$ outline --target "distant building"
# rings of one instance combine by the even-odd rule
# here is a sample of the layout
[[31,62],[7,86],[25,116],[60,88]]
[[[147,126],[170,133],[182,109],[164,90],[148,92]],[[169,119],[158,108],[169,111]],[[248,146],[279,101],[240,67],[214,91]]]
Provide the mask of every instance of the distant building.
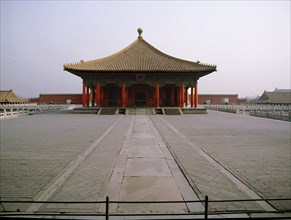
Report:
[[14,104],[27,103],[28,101],[27,99],[23,99],[18,97],[13,91],[14,90],[5,90],[7,91],[2,90],[1,92],[0,90],[0,103],[3,104]]
[[254,103],[263,104],[291,104],[291,90],[289,89],[276,89],[272,92],[270,92],[264,91],[264,92],[259,99],[255,100]]
[[237,94],[199,94],[198,100],[199,104],[203,105],[203,104],[222,105],[235,105],[246,104],[247,100],[245,99],[240,99]]
[[38,98],[34,98],[29,100],[30,103],[45,104],[82,104],[82,94],[40,94]]

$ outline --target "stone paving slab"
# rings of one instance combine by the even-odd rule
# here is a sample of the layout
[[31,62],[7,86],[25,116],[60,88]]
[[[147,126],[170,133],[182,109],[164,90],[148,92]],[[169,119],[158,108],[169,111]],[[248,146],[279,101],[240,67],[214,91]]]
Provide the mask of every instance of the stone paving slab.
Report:
[[[120,193],[119,200],[122,201],[182,201],[183,199],[175,181],[175,179],[171,176],[167,177],[155,176],[127,176],[123,178],[122,187]],[[143,212],[154,212],[158,213],[171,212],[187,212],[187,209],[184,204],[124,204],[120,204],[117,210],[118,212],[135,213],[139,210],[146,210]]]
[[148,158],[128,158],[127,161],[125,169],[124,176],[158,176],[163,177],[172,176],[171,172],[165,159],[155,158],[150,158],[146,157]]
[[153,134],[149,132],[136,132],[132,134],[133,138],[138,138],[142,139],[147,138],[154,138]]
[[157,143],[156,139],[153,137],[154,138],[139,139],[133,139],[129,140],[131,141],[131,146],[137,146],[135,145],[140,146],[144,145],[148,146],[152,145],[156,145]]
[[143,157],[149,157],[153,158],[156,157],[160,158],[164,156],[163,153],[160,148],[159,145],[146,145],[146,143],[143,147],[143,145],[137,147],[133,146],[130,149],[128,155],[130,157],[138,157],[136,158]]

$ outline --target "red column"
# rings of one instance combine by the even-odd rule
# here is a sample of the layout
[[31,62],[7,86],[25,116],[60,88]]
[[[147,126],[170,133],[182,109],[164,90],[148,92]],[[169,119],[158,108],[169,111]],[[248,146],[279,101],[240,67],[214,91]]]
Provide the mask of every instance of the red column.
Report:
[[83,83],[82,99],[82,106],[85,107],[86,105],[86,85]]
[[174,94],[174,87],[171,87],[171,106],[174,106],[175,101],[174,98],[175,97]]
[[159,83],[156,83],[156,107],[159,108],[160,106],[159,99],[160,101],[159,87]]
[[87,87],[86,101],[86,103],[87,101],[86,106],[89,107],[90,97],[90,89],[91,88]]
[[194,104],[195,108],[199,107],[198,106],[198,83],[196,80],[195,91]]
[[92,101],[91,99],[92,103],[92,107],[94,107],[96,103],[96,95],[95,90],[97,89],[93,90],[93,88],[91,92],[92,94]]
[[186,108],[188,105],[188,98],[189,100],[188,93],[188,88],[186,88],[185,93],[185,98]]
[[183,82],[181,86],[180,97],[181,95],[180,103],[180,107],[184,107],[184,95],[185,93],[184,88],[184,84]]
[[100,96],[100,83],[97,83],[96,86],[96,107],[100,107],[101,106],[100,103],[101,103]]
[[194,89],[195,88],[191,87],[191,101],[190,99],[191,103],[191,107],[194,107]]
[[126,92],[125,83],[122,83],[122,107],[125,108],[126,106]]
[[180,102],[181,98],[180,93],[181,90],[178,86],[177,88],[177,101],[176,106],[179,107],[180,106]]
[[89,102],[90,105],[90,102],[93,107],[93,91],[94,90],[90,89]]

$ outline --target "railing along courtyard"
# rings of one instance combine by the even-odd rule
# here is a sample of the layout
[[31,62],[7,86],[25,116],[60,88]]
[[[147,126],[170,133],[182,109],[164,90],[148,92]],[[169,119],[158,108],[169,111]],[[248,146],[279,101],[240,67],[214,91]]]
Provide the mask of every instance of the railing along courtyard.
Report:
[[[123,219],[134,217],[141,219],[154,219],[152,218],[159,215],[158,219],[208,219],[209,216],[212,219],[220,219],[223,217],[227,218],[227,214],[233,219],[250,218],[254,219],[258,218],[271,219],[291,219],[291,198],[256,199],[240,200],[209,200],[208,196],[206,195],[204,200],[184,201],[110,201],[108,196],[105,201],[21,201],[7,200],[0,201],[1,207],[0,218],[6,217],[13,218],[25,218],[29,217],[38,218],[60,218],[64,217],[82,218],[95,217],[99,216],[103,219],[108,220],[112,217],[119,217]],[[161,213],[163,212],[156,213],[152,211],[141,211],[133,213],[120,212],[109,210],[112,206],[116,208],[116,205],[127,204],[131,205],[142,204],[182,204],[180,203],[188,205],[192,203],[202,203],[204,207],[204,210],[194,212],[190,211],[186,213],[178,213],[174,212],[168,213]],[[103,205],[103,211],[99,212],[85,212],[75,207],[74,212],[50,212],[44,209],[43,211],[28,212],[24,210],[17,209],[16,211],[5,207],[11,207],[11,204],[39,204],[39,207],[50,204],[54,204],[79,205],[90,204]],[[209,208],[212,203],[236,203],[239,202],[245,202],[249,203],[254,202],[263,202],[269,204],[272,210],[267,211],[263,209],[254,209],[248,210],[244,209],[228,210],[218,210]],[[272,202],[286,202],[289,208],[280,210],[272,207]]]
[[281,120],[287,121],[291,121],[291,105],[280,105],[260,104],[250,104],[248,105],[204,105],[204,108],[211,110],[219,111],[238,114],[242,114],[252,116],[267,118]]
[[39,105],[35,104],[1,104],[0,107],[0,119],[18,117],[16,116],[31,115],[39,113],[42,113],[60,110],[68,107],[68,105],[64,104]]

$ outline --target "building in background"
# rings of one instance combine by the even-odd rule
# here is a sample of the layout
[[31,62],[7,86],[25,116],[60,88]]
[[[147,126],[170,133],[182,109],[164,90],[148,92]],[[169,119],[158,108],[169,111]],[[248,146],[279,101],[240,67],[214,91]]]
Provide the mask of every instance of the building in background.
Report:
[[0,91],[0,103],[3,104],[19,104],[26,103],[29,101],[26,99],[24,99],[17,96],[13,91],[13,90],[9,89],[11,90],[4,90]]
[[278,89],[276,88],[273,92],[269,92],[265,91],[264,92],[258,100],[253,101],[253,103],[262,104],[277,104],[290,105],[291,103],[291,90],[289,89]]
[[205,105],[237,105],[246,104],[248,100],[239,98],[237,94],[199,94],[199,96],[198,100],[199,104],[203,105],[207,104]]

